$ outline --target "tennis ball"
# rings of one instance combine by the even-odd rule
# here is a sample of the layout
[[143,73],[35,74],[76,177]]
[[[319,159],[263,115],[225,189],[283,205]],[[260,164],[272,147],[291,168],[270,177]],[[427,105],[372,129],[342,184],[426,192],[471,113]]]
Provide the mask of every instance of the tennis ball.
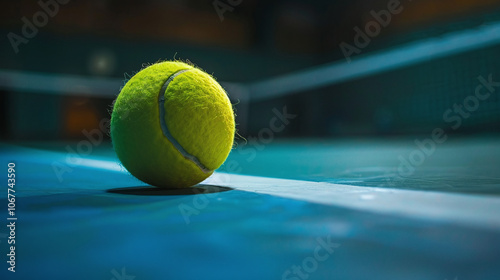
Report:
[[123,166],[133,175],[144,182],[158,187],[171,188],[183,188],[192,186],[204,180],[223,164],[232,147],[235,131],[234,113],[229,99],[222,87],[208,74],[199,69],[181,62],[168,61],[151,65],[134,75],[125,85],[118,96],[113,107],[110,132],[114,149]]

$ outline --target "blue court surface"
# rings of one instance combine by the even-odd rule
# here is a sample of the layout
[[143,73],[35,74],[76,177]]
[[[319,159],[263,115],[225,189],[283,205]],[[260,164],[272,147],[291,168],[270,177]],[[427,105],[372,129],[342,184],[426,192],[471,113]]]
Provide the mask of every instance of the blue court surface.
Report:
[[[486,0],[435,1],[431,0],[212,0],[208,1],[170,0],[114,1],[20,0],[2,1],[0,67],[0,280],[500,280],[500,1]],[[144,169],[155,174],[142,177]]]
[[[92,153],[87,155],[67,152],[83,146],[78,143],[27,143],[23,145],[2,144],[1,161],[5,167],[1,180],[5,182],[9,162],[15,163],[16,185],[15,217],[16,271],[14,277],[5,268],[1,272],[1,279],[47,279],[365,279],[417,279],[496,279],[500,272],[500,218],[500,146],[498,138],[472,138],[456,140],[450,139],[437,148],[413,174],[403,178],[398,172],[399,156],[408,156],[416,149],[411,140],[289,141],[272,143],[250,161],[246,155],[234,150],[227,162],[239,167],[238,174],[218,172],[204,182],[189,190],[164,190],[148,186],[129,175],[119,164],[109,142],[92,147]],[[9,231],[4,226],[1,232],[2,259],[5,265]],[[2,199],[7,210],[6,187]]]

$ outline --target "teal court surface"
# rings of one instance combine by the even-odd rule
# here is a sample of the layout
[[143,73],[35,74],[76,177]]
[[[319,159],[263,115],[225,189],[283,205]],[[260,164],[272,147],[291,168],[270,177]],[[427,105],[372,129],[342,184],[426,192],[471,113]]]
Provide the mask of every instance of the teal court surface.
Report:
[[[0,280],[425,280],[500,280],[500,3],[488,0],[438,1],[355,0],[273,1],[186,1],[107,1],[17,0],[4,5],[0,25],[4,35],[0,51]],[[187,189],[160,189],[141,182],[126,171],[116,156],[107,125],[117,97],[127,81],[144,67],[165,60],[180,60],[201,68],[216,79],[227,94],[235,114],[235,142],[227,160],[211,177]],[[158,114],[158,129],[165,131],[165,87],[158,86],[158,97],[149,109],[134,111]],[[197,123],[187,127],[200,130],[201,147],[216,150],[204,140],[218,132]],[[139,100],[154,83],[144,76],[144,87],[135,91]],[[133,139],[151,140],[131,128]],[[182,95],[202,83],[189,83]],[[143,121],[140,113],[131,119]],[[158,173],[173,170],[158,167]]]
[[[235,149],[222,168],[207,180],[189,190],[163,190],[149,186],[135,179],[121,167],[109,142],[94,146],[89,154],[78,154],[79,143],[26,143],[22,145],[1,144],[4,215],[4,224],[8,224],[7,177],[9,163],[15,163],[15,273],[9,272],[7,259],[10,230],[4,225],[0,233],[0,246],[2,253],[1,279],[37,279],[37,275],[43,275],[44,279],[363,279],[368,275],[373,279],[495,279],[500,272],[498,261],[500,257],[500,145],[499,138],[451,138],[437,147],[410,175],[403,167],[400,157],[408,157],[417,150],[411,138],[394,140],[277,141],[268,145],[253,158]],[[224,173],[228,163],[232,163],[233,173]]]

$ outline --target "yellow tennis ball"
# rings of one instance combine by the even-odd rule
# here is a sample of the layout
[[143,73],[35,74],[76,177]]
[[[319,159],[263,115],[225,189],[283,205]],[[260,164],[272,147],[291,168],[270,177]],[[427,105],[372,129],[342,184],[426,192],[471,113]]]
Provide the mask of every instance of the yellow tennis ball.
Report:
[[155,64],[140,71],[125,84],[114,104],[111,120],[111,136],[114,149],[123,166],[133,175],[144,182],[155,186],[169,188],[182,188],[192,186],[204,180],[223,164],[232,148],[235,131],[234,113],[229,99],[222,87],[207,73],[185,63],[168,61]]

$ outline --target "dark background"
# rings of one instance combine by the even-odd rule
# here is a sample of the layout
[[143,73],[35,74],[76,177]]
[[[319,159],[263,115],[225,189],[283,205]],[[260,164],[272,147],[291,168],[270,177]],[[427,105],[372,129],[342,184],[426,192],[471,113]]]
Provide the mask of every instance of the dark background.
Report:
[[[4,72],[29,73],[39,75],[74,75],[88,79],[125,80],[146,64],[168,59],[179,59],[192,62],[223,82],[243,85],[281,75],[345,59],[339,46],[342,41],[352,45],[356,26],[362,27],[373,18],[369,12],[387,8],[388,0],[326,1],[265,1],[251,0],[217,2],[238,4],[219,16],[214,5],[217,1],[114,1],[70,1],[66,4],[59,4],[59,9],[27,44],[20,44],[18,54],[14,51],[7,34],[11,32],[21,34],[24,16],[32,22],[33,15],[42,10],[37,1],[19,0],[4,3],[0,12],[0,28],[2,35],[0,72],[1,138],[8,141],[29,140],[71,140],[85,138],[83,130],[97,129],[101,120],[109,117],[112,101],[120,91],[80,94],[78,90],[59,93],[22,89],[10,81]],[[278,137],[314,137],[387,136],[407,134],[428,134],[436,127],[443,126],[442,114],[445,110],[472,93],[479,75],[500,77],[500,46],[490,46],[481,50],[430,61],[412,66],[352,81],[280,97],[246,103],[233,95],[240,136],[247,137],[257,134],[272,118],[272,109],[287,106],[288,111],[298,116]],[[368,55],[421,40],[438,37],[461,30],[473,29],[500,20],[500,1],[486,0],[401,1],[405,11],[392,17],[391,23],[363,50],[362,56]],[[489,134],[500,132],[500,99],[497,91],[457,132],[445,127],[449,133],[468,134]]]

